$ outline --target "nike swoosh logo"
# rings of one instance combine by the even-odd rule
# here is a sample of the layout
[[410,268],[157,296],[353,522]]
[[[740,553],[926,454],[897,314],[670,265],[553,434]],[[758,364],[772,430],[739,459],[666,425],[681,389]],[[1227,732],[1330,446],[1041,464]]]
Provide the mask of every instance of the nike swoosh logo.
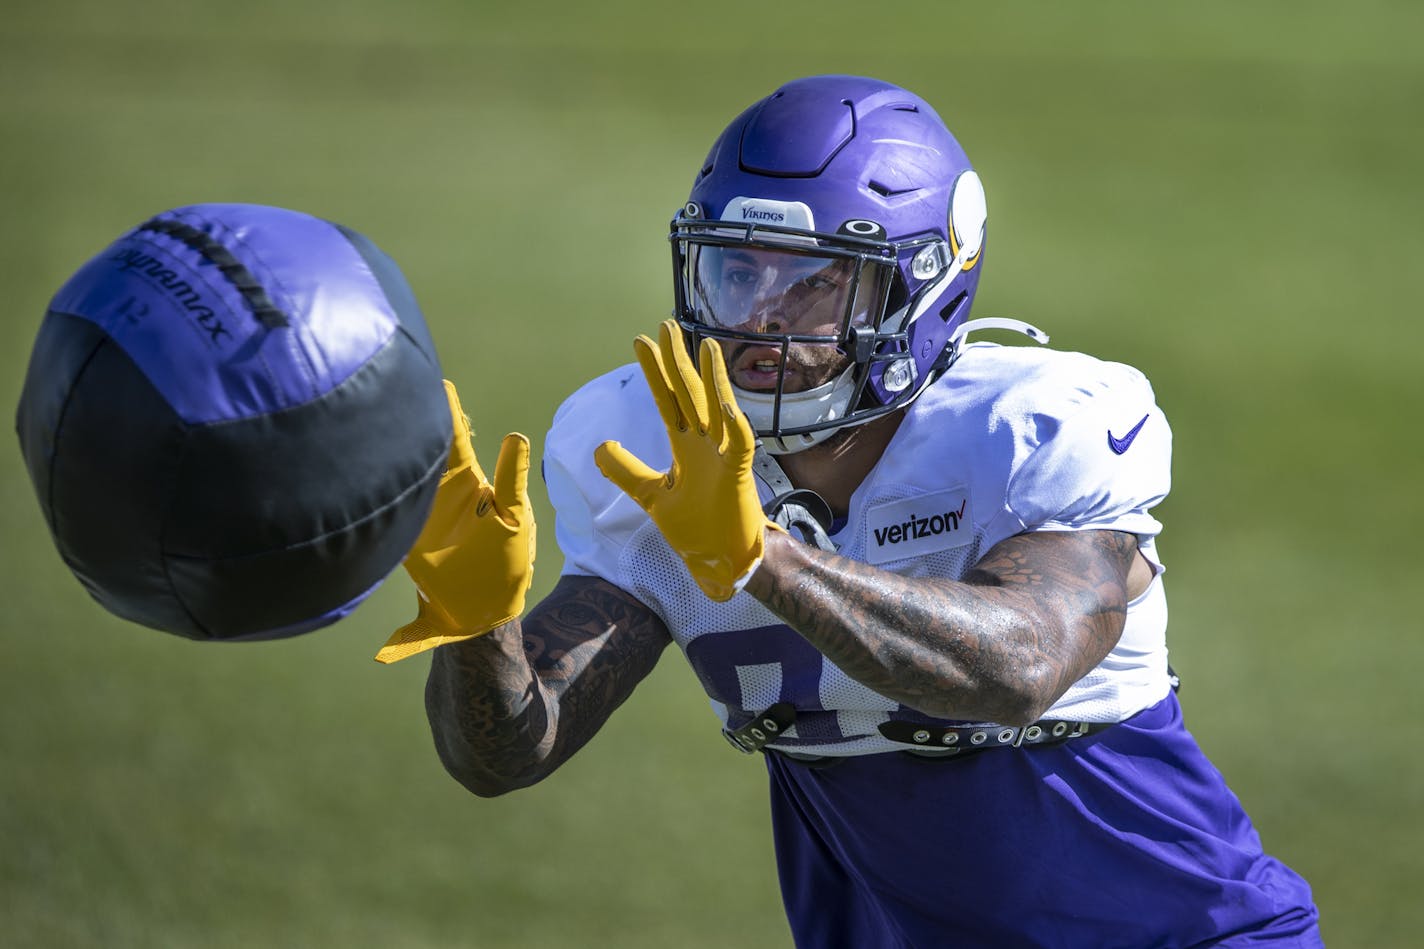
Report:
[[1142,418],[1123,438],[1116,438],[1109,429],[1107,434],[1110,449],[1116,454],[1121,455],[1127,451],[1135,439],[1150,415],[1150,413]]

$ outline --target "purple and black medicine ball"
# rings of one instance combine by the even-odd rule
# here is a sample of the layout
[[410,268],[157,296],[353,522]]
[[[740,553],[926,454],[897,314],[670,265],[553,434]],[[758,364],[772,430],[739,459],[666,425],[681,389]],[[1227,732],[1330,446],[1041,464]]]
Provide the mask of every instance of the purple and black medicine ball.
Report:
[[297,211],[256,205],[204,204],[171,209],[128,231],[79,269],[54,296],[37,334],[16,418],[20,444],[48,526],[64,561],[97,602],[117,616],[159,630],[199,640],[275,639],[318,629],[348,614],[400,563],[423,527],[450,450],[451,422],[435,348],[412,292],[396,264],[360,233]]

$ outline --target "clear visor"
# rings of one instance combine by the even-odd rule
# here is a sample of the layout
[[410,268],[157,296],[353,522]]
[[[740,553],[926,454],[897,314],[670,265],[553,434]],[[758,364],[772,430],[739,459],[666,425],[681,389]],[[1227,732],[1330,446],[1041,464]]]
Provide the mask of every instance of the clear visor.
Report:
[[880,261],[854,256],[835,256],[747,245],[708,245],[689,243],[684,261],[686,300],[696,321],[710,327],[747,333],[844,339],[851,326],[873,326],[884,297],[885,283],[889,269]]

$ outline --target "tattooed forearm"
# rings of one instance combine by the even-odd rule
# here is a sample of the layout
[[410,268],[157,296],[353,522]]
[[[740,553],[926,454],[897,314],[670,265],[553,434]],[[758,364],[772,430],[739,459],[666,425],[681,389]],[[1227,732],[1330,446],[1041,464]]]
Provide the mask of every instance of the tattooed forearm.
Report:
[[531,613],[525,624],[525,641],[531,663],[548,690],[557,699],[556,755],[561,762],[584,745],[652,670],[671,638],[661,620],[637,599],[602,581],[569,577]]
[[528,616],[475,639],[435,649],[426,692],[427,713],[440,757],[451,774],[475,793],[488,796],[531,784],[548,775],[588,740],[654,666],[670,639],[660,620],[637,601],[611,585],[589,578],[567,577]]
[[1040,532],[1012,537],[993,547],[962,582],[903,577],[803,545],[780,535],[769,543],[768,557],[746,588],[852,677],[886,696],[935,716],[1019,724],[1034,720],[1111,650],[1120,636],[1126,612],[1126,579],[1137,550],[1133,534],[1098,531],[1081,533]]
[[513,622],[475,639],[439,648],[434,652],[425,695],[427,713],[439,756],[449,772],[474,792],[483,795],[497,793],[505,787],[531,783],[541,758],[546,757],[552,736],[549,726],[549,710],[540,685],[522,654],[519,622]]

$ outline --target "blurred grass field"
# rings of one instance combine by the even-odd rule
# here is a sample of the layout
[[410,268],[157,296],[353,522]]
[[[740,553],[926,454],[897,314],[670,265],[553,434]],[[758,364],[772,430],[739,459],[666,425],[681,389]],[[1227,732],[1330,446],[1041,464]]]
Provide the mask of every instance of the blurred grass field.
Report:
[[[0,24],[0,265],[8,295],[0,330],[0,390],[12,412],[46,299],[79,264],[132,224],[178,203],[237,200],[293,206],[363,230],[399,261],[414,285],[489,458],[508,429],[541,439],[554,408],[582,379],[629,359],[631,335],[651,328],[671,307],[666,226],[715,134],[738,110],[788,77],[821,72],[864,72],[904,84],[934,102],[969,151],[989,189],[991,240],[977,314],[1021,316],[1048,329],[1056,345],[1135,363],[1152,378],[1176,431],[1175,491],[1161,509],[1173,615],[1169,637],[1189,723],[1252,814],[1267,846],[1312,881],[1331,946],[1416,946],[1424,927],[1424,765],[1414,750],[1424,646],[1415,594],[1424,461],[1419,442],[1424,393],[1418,308],[1424,189],[1424,7],[1403,2],[867,4],[484,3],[435,0],[218,4],[10,0]],[[298,640],[250,646],[199,646],[119,622],[89,602],[52,549],[12,436],[0,448],[0,584],[0,945],[23,947],[473,946],[776,947],[790,944],[776,892],[761,764],[728,751],[694,681],[674,652],[591,747],[541,787],[490,802],[473,799],[440,771],[422,717],[423,660],[379,668],[369,656],[414,606],[410,584],[397,575],[348,621]],[[558,576],[551,515],[539,497],[545,529],[535,593]]]

